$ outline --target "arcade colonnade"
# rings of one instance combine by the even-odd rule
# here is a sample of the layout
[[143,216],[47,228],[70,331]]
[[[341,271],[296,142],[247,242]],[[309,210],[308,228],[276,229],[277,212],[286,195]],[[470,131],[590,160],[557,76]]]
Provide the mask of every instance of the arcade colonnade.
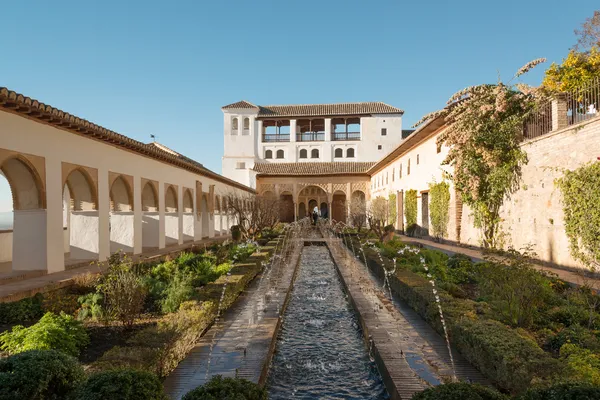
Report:
[[[11,110],[0,109],[0,172],[8,181],[12,194],[14,214],[13,231],[0,231],[0,241],[12,240],[12,244],[10,254],[4,250],[0,262],[11,261],[13,271],[42,270],[53,272],[64,270],[67,264],[87,260],[106,260],[109,255],[120,250],[134,254],[226,234],[234,219],[222,211],[224,195],[239,192],[255,193],[252,189],[223,177],[163,146],[142,143],[52,109],[50,113],[58,117],[45,123]],[[0,91],[0,105],[6,108],[5,92]],[[55,126],[66,118],[73,122],[68,125]],[[74,130],[78,125],[87,129]]]
[[321,216],[337,221],[349,223],[350,209],[353,199],[360,199],[363,203],[369,200],[369,190],[368,179],[357,179],[333,177],[329,178],[297,178],[287,179],[271,177],[259,177],[257,184],[257,193],[261,196],[280,199],[280,219],[285,222],[295,221],[310,215],[315,206],[319,209]]

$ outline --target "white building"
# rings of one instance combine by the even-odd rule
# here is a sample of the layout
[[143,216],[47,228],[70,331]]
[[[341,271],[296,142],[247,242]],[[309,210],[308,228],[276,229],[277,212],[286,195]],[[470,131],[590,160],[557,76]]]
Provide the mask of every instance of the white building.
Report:
[[380,102],[292,105],[258,106],[244,100],[222,107],[224,115],[224,153],[222,167],[222,173],[226,176],[250,187],[256,187],[254,167],[255,163],[336,162],[350,161],[375,162],[393,150],[403,140],[402,121],[403,110]]

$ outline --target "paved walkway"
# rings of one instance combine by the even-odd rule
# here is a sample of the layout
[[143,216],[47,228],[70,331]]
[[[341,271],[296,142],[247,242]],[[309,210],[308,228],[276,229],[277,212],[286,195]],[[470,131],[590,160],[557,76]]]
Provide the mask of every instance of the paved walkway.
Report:
[[[74,277],[87,273],[99,273],[106,269],[105,263],[98,265],[88,265],[59,272],[29,278],[21,279],[4,284],[0,284],[0,302],[8,302],[15,301],[41,293],[71,285]],[[207,246],[216,242],[220,242],[225,240],[230,236],[221,236],[181,245],[171,246],[161,249],[131,257],[133,262],[144,260],[152,261],[173,253],[177,253],[195,246]]]
[[178,399],[191,390],[203,384],[214,375],[245,378],[256,383],[264,383],[275,344],[281,316],[284,312],[295,275],[303,242],[297,241],[290,258],[283,262],[275,262],[272,267],[267,267],[261,274],[245,291],[219,322],[212,326],[205,334],[197,345],[167,378],[164,384],[165,390],[170,399]]
[[[414,393],[452,379],[453,373],[447,346],[445,340],[439,335],[419,316],[403,304],[396,304],[390,300],[389,294],[383,290],[380,283],[360,261],[356,259],[348,249],[342,245],[340,239],[329,239],[328,244],[335,262],[355,308],[360,317],[363,327],[373,341],[373,346],[382,365],[378,365],[389,392],[392,386],[401,399],[410,399]],[[453,349],[456,372],[456,376],[461,380],[468,380],[486,385],[491,383]],[[391,392],[392,399],[397,394]]]
[[[484,261],[484,251],[475,248],[459,246],[451,244],[439,243],[430,240],[405,236],[403,235],[398,235],[403,242],[410,243],[420,244],[427,248],[438,250],[450,255],[461,253],[471,257],[473,261],[477,262]],[[548,271],[556,275],[561,279],[566,282],[579,286],[583,285],[584,281],[597,290],[600,290],[600,278],[596,277],[586,276],[581,272],[576,272],[554,267],[547,266],[542,264],[533,264],[533,267],[539,270]]]

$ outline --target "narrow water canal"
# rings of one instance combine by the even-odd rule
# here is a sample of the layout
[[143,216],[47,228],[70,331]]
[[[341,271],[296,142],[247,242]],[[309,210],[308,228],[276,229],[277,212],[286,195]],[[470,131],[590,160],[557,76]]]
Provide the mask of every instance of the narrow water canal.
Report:
[[327,248],[323,246],[307,246],[302,251],[298,276],[292,293],[292,297],[285,314],[268,380],[269,399],[387,399],[388,397],[380,376],[365,347],[355,313],[347,299]]

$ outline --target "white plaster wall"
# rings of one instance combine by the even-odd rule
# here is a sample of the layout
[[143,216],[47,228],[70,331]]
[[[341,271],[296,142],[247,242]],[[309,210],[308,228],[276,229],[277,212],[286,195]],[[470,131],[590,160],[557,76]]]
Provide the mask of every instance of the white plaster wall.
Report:
[[183,221],[183,241],[185,242],[194,240],[194,227],[195,229],[194,214],[192,213],[184,213],[182,217]]
[[13,235],[13,231],[8,231],[0,233],[0,263],[4,262],[8,262],[12,260],[12,253]]
[[110,247],[111,253],[115,253],[121,251],[128,253],[133,252],[134,244],[134,216],[133,212],[117,212],[111,213],[110,222],[111,229],[110,236]]
[[73,211],[70,218],[71,223],[70,236],[70,258],[75,259],[82,259],[86,260],[97,259],[100,251],[99,244],[99,217],[97,211]]
[[179,239],[179,219],[177,213],[165,213],[165,241],[166,245],[170,245],[177,244]]
[[159,248],[159,212],[144,212],[142,218],[142,246],[145,248]]

